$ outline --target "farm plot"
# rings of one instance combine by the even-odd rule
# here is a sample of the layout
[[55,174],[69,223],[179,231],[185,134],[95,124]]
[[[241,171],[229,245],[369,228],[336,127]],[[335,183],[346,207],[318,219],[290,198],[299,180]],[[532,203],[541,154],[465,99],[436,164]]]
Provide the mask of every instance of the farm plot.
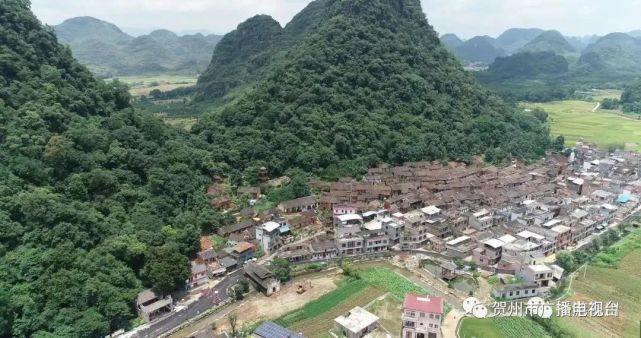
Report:
[[549,113],[549,119],[551,127],[551,135],[564,135],[567,146],[573,146],[577,140],[583,139],[603,147],[614,146],[630,146],[631,150],[641,150],[641,121],[633,118],[619,115],[610,111],[600,109],[593,112],[596,102],[572,100],[543,103],[525,103],[525,107],[531,109],[540,108]]
[[[619,304],[619,315],[615,317],[591,317],[575,318],[565,317],[558,321],[562,326],[578,333],[579,337],[629,337],[638,336],[640,328],[639,323],[641,308],[641,269],[639,269],[639,261],[641,261],[641,250],[637,249],[631,252],[617,262],[615,262],[616,268],[596,266],[592,265],[588,267],[584,278],[582,269],[572,283],[573,294],[568,301],[582,301],[587,302],[591,301],[614,302]],[[622,240],[621,245],[625,246]],[[601,259],[597,263],[602,263]]]
[[370,268],[366,268],[358,271],[360,277],[370,285],[391,293],[397,300],[402,301],[407,293],[423,294],[423,295],[428,293],[426,290],[416,285],[406,278],[388,269],[380,267],[372,267]]
[[365,281],[359,280],[349,280],[343,282],[337,289],[316,300],[309,303],[297,310],[290,312],[275,321],[297,332],[301,332],[305,337],[325,337],[330,329],[334,326],[333,319],[347,312],[357,306],[364,306],[381,296],[384,292],[368,285]]
[[464,338],[508,338],[517,337],[540,338],[546,338],[550,337],[542,326],[527,318],[522,318],[513,317],[509,318],[489,318],[485,319],[469,318],[464,318],[459,331],[459,337]]

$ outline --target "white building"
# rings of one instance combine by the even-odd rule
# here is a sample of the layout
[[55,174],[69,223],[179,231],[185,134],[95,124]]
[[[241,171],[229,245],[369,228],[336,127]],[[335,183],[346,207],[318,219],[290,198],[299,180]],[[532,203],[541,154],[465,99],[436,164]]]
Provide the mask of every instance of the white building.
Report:
[[378,317],[359,307],[355,307],[346,314],[335,318],[335,324],[338,330],[342,332],[345,337],[350,338],[361,338],[377,329],[379,319]]
[[256,239],[263,250],[268,253],[272,252],[280,247],[281,243],[280,238],[280,233],[279,229],[281,226],[280,224],[272,221],[267,222],[256,228]]

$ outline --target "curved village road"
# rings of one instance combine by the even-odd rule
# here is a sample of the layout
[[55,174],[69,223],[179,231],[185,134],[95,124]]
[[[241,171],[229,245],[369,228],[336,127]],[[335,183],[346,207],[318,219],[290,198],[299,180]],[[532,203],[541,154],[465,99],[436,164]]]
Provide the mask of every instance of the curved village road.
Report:
[[[150,324],[150,326],[142,330],[138,331],[134,337],[142,338],[153,337],[157,337],[179,326],[188,320],[210,309],[213,305],[213,301],[212,296],[201,297],[198,301],[191,304],[186,308],[178,312],[174,312],[170,315]],[[233,295],[227,291],[230,287],[238,283],[243,277],[243,270],[239,269],[231,273],[213,288],[212,295],[217,291],[219,300],[221,302],[226,300]]]

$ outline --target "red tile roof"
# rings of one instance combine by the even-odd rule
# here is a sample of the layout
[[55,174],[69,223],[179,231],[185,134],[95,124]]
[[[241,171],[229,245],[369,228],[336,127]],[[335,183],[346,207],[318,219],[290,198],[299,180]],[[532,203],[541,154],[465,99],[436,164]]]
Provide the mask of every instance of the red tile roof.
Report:
[[444,303],[442,298],[433,296],[422,296],[414,294],[407,294],[404,301],[403,307],[406,309],[423,312],[429,313],[442,314],[444,313]]

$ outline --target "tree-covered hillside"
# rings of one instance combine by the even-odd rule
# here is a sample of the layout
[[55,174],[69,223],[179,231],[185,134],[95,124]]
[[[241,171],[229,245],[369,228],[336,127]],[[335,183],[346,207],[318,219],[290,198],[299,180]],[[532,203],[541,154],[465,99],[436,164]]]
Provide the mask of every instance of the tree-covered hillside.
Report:
[[181,288],[189,272],[188,258],[198,247],[199,229],[216,223],[219,216],[212,211],[203,190],[215,165],[210,153],[191,146],[191,136],[165,126],[162,121],[131,110],[127,90],[117,83],[106,84],[95,80],[89,72],[72,58],[70,50],[58,44],[53,32],[43,27],[30,11],[28,0],[5,0],[0,2],[0,337],[102,337],[119,328],[126,327],[135,315],[134,302],[137,292],[151,285],[164,293]]
[[454,49],[454,53],[464,64],[475,63],[490,64],[498,57],[507,56],[506,52],[496,46],[492,38],[488,36],[478,36],[464,42]]
[[577,53],[575,49],[560,32],[552,30],[541,33],[535,38],[520,49],[519,52],[548,52],[560,55],[571,55]]
[[613,33],[605,36],[589,46],[585,49],[579,61],[579,65],[586,68],[586,72],[596,72],[605,74],[608,73],[614,78],[618,76],[633,75],[641,74],[641,39],[632,37],[623,33]]
[[311,3],[302,11],[295,16],[283,29],[275,19],[265,15],[258,15],[247,20],[239,25],[237,29],[225,35],[214,51],[211,62],[206,70],[199,78],[195,100],[201,102],[214,102],[235,91],[242,92],[250,89],[267,75],[274,65],[280,63],[286,56],[286,51],[301,40],[305,34],[319,23],[327,5],[331,1],[325,0],[318,0]]
[[569,68],[567,60],[563,57],[549,52],[539,52],[533,53],[527,52],[512,55],[508,57],[497,58],[493,64],[488,68],[488,72],[496,77],[505,78],[529,77],[539,75],[560,75],[568,72]]
[[476,73],[476,78],[487,87],[493,90],[507,100],[514,101],[525,101],[540,102],[565,99],[574,93],[575,87],[564,84],[568,78],[569,66],[568,61],[562,56],[547,52],[524,52],[505,57],[497,58],[486,71]]
[[453,34],[445,34],[440,37],[441,44],[442,43],[450,52],[454,52],[457,48],[463,44],[463,42],[457,35]]
[[[480,88],[458,62],[440,43],[438,37],[426,20],[418,0],[328,0],[319,24],[305,34],[302,40],[286,51],[282,62],[273,65],[265,80],[260,81],[254,89],[218,111],[203,117],[193,130],[210,143],[215,153],[232,167],[254,170],[255,166],[266,165],[275,174],[295,166],[314,173],[352,159],[353,169],[361,169],[366,165],[382,161],[397,163],[414,160],[470,160],[473,155],[485,153],[490,161],[499,161],[508,156],[530,159],[541,156],[549,141],[547,127],[535,117],[521,113]],[[208,95],[206,90],[199,95]]]
[[53,28],[61,42],[70,46],[75,57],[97,75],[104,77],[131,75],[170,73],[179,74],[196,74],[203,71],[208,65],[215,47],[221,37],[216,35],[205,36],[201,34],[179,36],[172,32],[165,30],[157,30],[149,34],[134,38],[121,31],[118,27],[110,23],[90,17],[79,17],[69,19]]
[[541,29],[537,28],[511,28],[502,33],[501,35],[496,38],[496,44],[508,53],[514,53],[545,31]]

